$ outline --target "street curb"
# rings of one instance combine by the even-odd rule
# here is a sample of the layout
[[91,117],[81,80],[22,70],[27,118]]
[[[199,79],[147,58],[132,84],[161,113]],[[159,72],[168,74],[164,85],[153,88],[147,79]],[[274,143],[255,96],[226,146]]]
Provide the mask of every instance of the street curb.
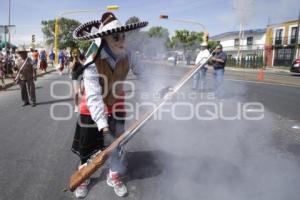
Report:
[[[16,82],[11,82],[7,84],[5,84],[5,87],[0,86],[0,91],[3,91],[10,87],[15,86],[13,85],[18,85],[14,83]],[[58,70],[56,69],[52,69],[46,72],[44,72],[42,73],[37,75],[37,77],[40,77],[53,72]]]
[[[143,62],[148,63],[154,63],[160,65],[170,66],[175,67],[188,68],[192,68],[193,66],[194,65],[190,65],[182,64],[180,63],[175,66],[171,63],[166,62],[156,61],[143,60]],[[259,68],[253,69],[237,68],[229,66],[225,66],[226,70],[234,71],[245,72],[256,73],[261,69]],[[290,73],[289,69],[276,68],[272,67],[274,68],[266,68],[265,71],[266,72],[276,73],[277,72],[281,73],[290,74]]]

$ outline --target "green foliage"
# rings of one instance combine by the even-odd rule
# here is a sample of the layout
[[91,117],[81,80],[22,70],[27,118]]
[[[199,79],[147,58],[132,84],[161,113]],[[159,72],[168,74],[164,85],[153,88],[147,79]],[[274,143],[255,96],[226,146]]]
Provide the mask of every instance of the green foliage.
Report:
[[134,16],[132,17],[130,17],[125,23],[126,25],[134,23],[136,23],[140,22],[140,19],[138,17]]
[[92,43],[94,41],[89,40],[85,40],[83,41],[79,41],[75,42],[77,43],[80,50],[82,50],[82,52],[86,52]]
[[189,50],[193,50],[197,49],[200,45],[202,41],[203,32],[195,32],[193,31],[191,32],[187,30],[183,29],[184,30],[176,30],[175,32],[175,36],[172,37],[170,41],[170,47],[172,47],[174,49],[182,49],[185,51]]
[[218,44],[218,42],[216,41],[208,41],[208,47],[209,49],[213,49],[214,50]]
[[161,38],[165,38],[165,39],[169,38],[169,34],[168,29],[164,28],[160,26],[153,26],[155,27],[151,27],[148,32],[148,34],[150,37]]
[[[60,49],[73,48],[79,48],[85,51],[86,51],[88,47],[91,43],[90,41],[78,41],[73,38],[72,34],[76,27],[80,26],[80,22],[76,20],[64,18],[60,18],[58,21],[59,26],[58,43],[58,48]],[[46,44],[50,46],[54,46],[55,20],[49,20],[47,21],[43,21],[41,22],[42,26],[42,31],[46,40]]]

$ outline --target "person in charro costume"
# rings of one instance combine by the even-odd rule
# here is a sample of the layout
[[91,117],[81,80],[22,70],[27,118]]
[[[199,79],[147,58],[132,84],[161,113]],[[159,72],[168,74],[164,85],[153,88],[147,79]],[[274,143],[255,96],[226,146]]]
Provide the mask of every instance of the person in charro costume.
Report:
[[[95,53],[87,58],[85,62],[85,68],[83,76],[84,86],[85,91],[80,104],[80,113],[79,122],[77,122],[74,139],[72,147],[72,151],[79,155],[81,162],[79,168],[84,165],[93,154],[102,149],[110,145],[116,137],[120,136],[124,131],[125,116],[124,101],[124,93],[122,84],[114,86],[117,82],[125,80],[130,69],[136,75],[141,76],[143,71],[142,65],[135,58],[135,54],[130,52],[125,45],[125,32],[145,27],[149,22],[140,22],[122,26],[113,13],[107,12],[102,15],[101,20],[92,21],[84,24],[75,29],[73,36],[77,39],[89,40],[90,39],[95,39],[95,43],[98,47]],[[127,195],[127,189],[120,176],[125,173],[126,169],[122,154],[122,148],[118,147],[111,155],[109,162],[109,172],[107,176],[107,184],[114,188],[115,193],[120,197]],[[80,198],[87,196],[88,179],[75,190],[75,197]],[[94,34],[90,33],[93,27],[98,29],[98,32]]]
[[24,48],[20,48],[15,52],[18,54],[18,58],[16,64],[15,69],[17,72],[17,74],[15,78],[15,82],[19,84],[21,91],[21,96],[24,103],[23,106],[25,106],[30,105],[29,100],[28,93],[30,96],[30,98],[32,102],[32,107],[36,106],[36,102],[35,87],[34,81],[36,81],[36,71],[33,66],[31,59],[28,56],[28,51],[23,47]]

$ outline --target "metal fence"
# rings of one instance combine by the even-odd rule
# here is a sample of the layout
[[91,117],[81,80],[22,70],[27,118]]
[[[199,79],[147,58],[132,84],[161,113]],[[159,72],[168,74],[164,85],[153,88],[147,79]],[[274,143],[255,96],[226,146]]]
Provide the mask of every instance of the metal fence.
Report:
[[264,65],[264,61],[263,56],[246,56],[248,57],[234,58],[229,58],[227,59],[227,63],[226,65],[230,67],[245,68],[254,68],[252,69],[262,68]]

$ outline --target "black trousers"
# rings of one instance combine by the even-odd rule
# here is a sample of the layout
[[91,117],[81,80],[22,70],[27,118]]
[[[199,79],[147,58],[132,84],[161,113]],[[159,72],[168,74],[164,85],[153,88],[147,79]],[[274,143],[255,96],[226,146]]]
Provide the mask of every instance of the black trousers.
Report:
[[24,103],[29,103],[29,100],[28,95],[29,95],[32,102],[34,103],[36,102],[35,87],[34,80],[19,80],[19,84],[21,91],[21,95],[22,101],[26,102]]
[[[72,146],[71,150],[79,156],[81,160],[81,163],[85,163],[90,157],[92,155],[98,151],[104,149],[105,147],[103,143],[103,137],[102,132],[99,132],[97,126],[93,120],[90,115],[80,115],[78,120],[76,124],[75,132]],[[125,122],[124,118],[126,115],[126,113],[115,113],[115,116],[111,115],[108,115],[108,124],[110,129],[113,134],[117,137],[124,132],[124,126]]]

